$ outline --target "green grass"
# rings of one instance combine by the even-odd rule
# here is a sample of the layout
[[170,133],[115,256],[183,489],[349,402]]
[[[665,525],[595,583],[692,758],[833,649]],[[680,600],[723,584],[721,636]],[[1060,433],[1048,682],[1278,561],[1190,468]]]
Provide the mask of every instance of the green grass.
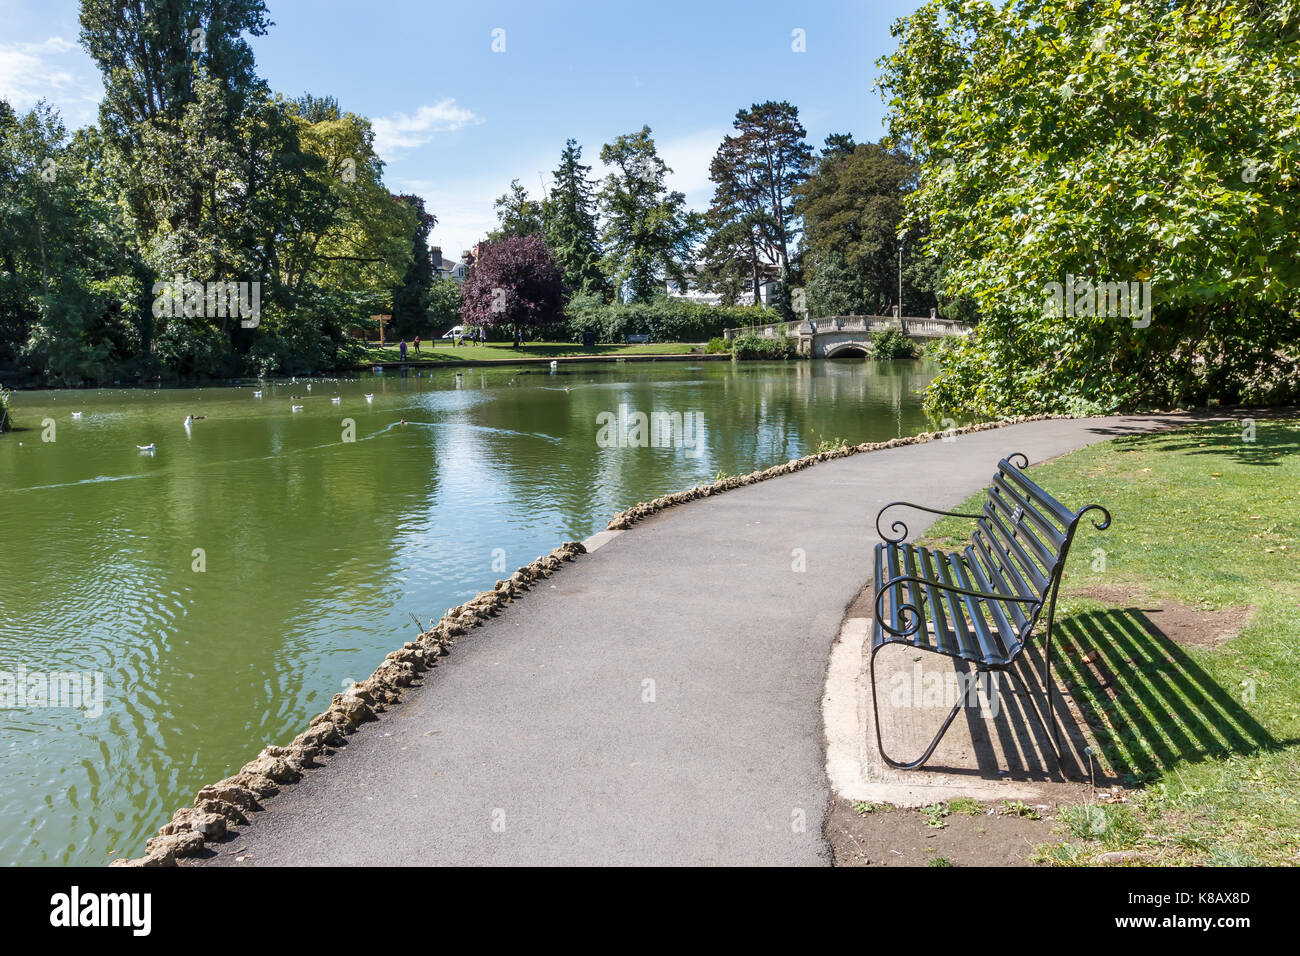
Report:
[[[1243,441],[1243,427],[1233,424],[1196,426],[1158,434],[1117,438],[1032,469],[1034,479],[1073,509],[1095,501],[1109,508],[1114,520],[1109,531],[1095,531],[1085,519],[1071,552],[1058,607],[1056,668],[1096,740],[1097,772],[1138,788],[1125,804],[1091,804],[1063,810],[1057,823],[1064,842],[1040,849],[1040,859],[1059,864],[1087,864],[1106,851],[1135,850],[1141,862],[1165,864],[1300,864],[1300,537],[1300,421],[1259,420],[1253,442]],[[1142,609],[1162,599],[1205,611],[1245,605],[1256,609],[1248,625],[1233,639],[1214,647],[1180,646],[1158,631]],[[1145,596],[1114,607],[1079,594],[1098,585],[1145,589]],[[969,522],[944,518],[928,537],[937,545],[954,546],[969,534]],[[979,495],[956,510],[979,509]],[[1098,671],[1109,676],[1109,688],[1098,681]],[[1096,652],[1092,667],[1082,658]]]
[[[672,342],[625,345],[598,345],[590,347],[564,342],[527,342],[516,350],[510,342],[489,342],[482,345],[464,345],[458,348],[449,341],[440,340],[430,341],[422,339],[420,353],[416,353],[408,340],[407,362],[418,361],[451,365],[472,362],[511,362],[523,359],[545,359],[563,357],[653,355],[682,354],[695,352],[702,348],[699,344]],[[376,344],[367,349],[365,358],[367,362],[400,362],[399,345],[390,343],[381,347]]]

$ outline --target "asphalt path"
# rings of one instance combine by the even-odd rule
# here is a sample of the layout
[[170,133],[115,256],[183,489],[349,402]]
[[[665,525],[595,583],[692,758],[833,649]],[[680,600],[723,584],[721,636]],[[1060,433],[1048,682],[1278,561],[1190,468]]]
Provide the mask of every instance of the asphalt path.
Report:
[[[829,652],[845,611],[870,577],[875,515],[883,503],[900,498],[950,508],[989,483],[998,459],[1018,450],[1036,463],[1110,437],[1187,421],[1179,415],[1076,420],[1044,420],[848,457],[663,511],[577,560],[457,642],[449,655],[379,721],[364,725],[337,754],[271,800],[233,840],[215,846],[209,865],[645,864],[816,865],[831,862],[822,832],[828,801],[820,702]],[[928,515],[912,512],[907,519],[913,535],[928,527]]]

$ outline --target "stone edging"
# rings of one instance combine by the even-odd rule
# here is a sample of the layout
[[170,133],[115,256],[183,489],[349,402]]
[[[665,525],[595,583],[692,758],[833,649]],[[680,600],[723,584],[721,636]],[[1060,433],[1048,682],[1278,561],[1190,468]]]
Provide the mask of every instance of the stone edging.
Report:
[[[398,650],[390,652],[369,678],[334,696],[330,708],[310,720],[309,726],[286,747],[268,746],[236,774],[200,789],[192,806],[180,808],[154,838],[148,839],[144,858],[114,860],[109,866],[175,866],[178,858],[198,856],[207,842],[221,840],[233,826],[248,825],[247,813],[263,809],[260,802],[301,779],[306,770],[318,766],[316,758],[334,751],[359,727],[401,700],[402,691],[449,650],[455,639],[475,627],[587,549],[579,542],[566,542],[465,603],[448,610],[437,623]],[[810,455],[746,475],[727,478],[635,505],[615,515],[605,530],[621,531],[667,508],[801,470],[819,462],[1038,420],[1089,417],[1053,414],[1016,417],[875,443],[865,443]]]

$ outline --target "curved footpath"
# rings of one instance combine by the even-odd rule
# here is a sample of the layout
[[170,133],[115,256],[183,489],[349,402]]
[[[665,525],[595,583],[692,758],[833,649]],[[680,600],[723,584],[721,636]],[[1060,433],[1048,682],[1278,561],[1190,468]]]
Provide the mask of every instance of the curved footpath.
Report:
[[[602,534],[588,546],[599,546],[457,641],[454,650],[376,722],[364,724],[325,764],[273,798],[232,839],[212,845],[207,864],[826,864],[831,860],[821,832],[829,802],[820,705],[828,656],[846,609],[870,577],[876,511],[897,497],[949,508],[989,483],[999,458],[1018,450],[1035,463],[1119,434],[1188,422],[1188,415],[1166,415],[1030,422],[828,461],[782,477],[668,509],[627,531]],[[914,535],[929,525],[921,514],[909,524]],[[801,550],[807,570],[794,571]]]

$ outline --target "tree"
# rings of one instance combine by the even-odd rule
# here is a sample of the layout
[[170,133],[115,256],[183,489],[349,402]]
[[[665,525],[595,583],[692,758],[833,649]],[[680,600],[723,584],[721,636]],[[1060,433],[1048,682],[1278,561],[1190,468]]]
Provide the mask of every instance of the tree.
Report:
[[[933,263],[923,252],[919,224],[914,224],[900,240],[906,212],[903,200],[916,186],[917,166],[906,154],[874,143],[854,144],[849,136],[831,136],[813,174],[800,186],[796,209],[803,218],[810,284],[815,283],[822,301],[852,301],[866,314],[886,314],[898,301],[899,243],[904,245],[904,301],[909,312],[919,314],[937,305],[931,292]],[[832,274],[818,277],[818,269],[829,266]]]
[[972,334],[944,349],[943,365],[926,398],[932,408],[987,415],[1024,411],[1095,411],[1285,397],[1300,335],[1298,314],[1300,198],[1294,187],[1290,145],[1300,114],[1300,89],[1286,76],[1300,57],[1300,2],[1235,0],[1203,4],[1149,0],[1084,5],[1066,0],[1015,0],[1002,6],[929,2],[894,26],[900,48],[884,62],[883,88],[891,95],[890,131],[925,164],[920,187],[909,201],[911,221],[926,224],[929,250],[944,264],[943,285],[970,294],[983,319]]
[[483,327],[511,327],[516,345],[522,340],[524,328],[555,322],[562,308],[562,282],[559,270],[541,235],[507,237],[486,243],[472,266],[462,290],[461,318],[465,323]]
[[0,99],[0,365],[31,370],[53,384],[72,385],[103,379],[114,365],[132,357],[139,348],[138,327],[132,322],[140,294],[139,277],[123,243],[124,231],[115,206],[99,197],[94,181],[83,174],[82,164],[94,152],[88,137],[67,143],[65,128],[57,114],[42,102],[21,117]]
[[684,264],[691,260],[693,241],[702,228],[702,218],[685,208],[685,194],[667,190],[664,180],[671,171],[658,155],[648,125],[635,133],[622,135],[601,149],[601,161],[614,170],[607,176],[599,194],[605,225],[602,237],[605,272],[612,277],[616,292],[626,289],[627,302],[647,302],[656,292],[662,275],[684,284]]
[[596,217],[595,186],[588,177],[591,167],[581,163],[581,147],[572,139],[568,139],[562,153],[559,166],[553,173],[554,184],[546,203],[546,229],[547,241],[561,270],[566,295],[596,295],[607,298],[608,284],[600,268],[601,255]]
[[391,330],[394,336],[410,337],[421,331],[424,326],[430,304],[431,289],[434,282],[434,271],[427,238],[437,220],[435,216],[426,212],[422,198],[414,195],[402,195],[394,198],[410,207],[414,214],[415,227],[413,231],[411,257],[401,283],[392,292]]
[[809,316],[816,318],[833,316],[874,314],[869,306],[859,278],[847,265],[842,254],[832,249],[810,266],[810,277],[806,286],[806,300]]
[[435,335],[449,328],[457,322],[461,307],[461,286],[456,280],[449,278],[436,279],[430,290],[427,317],[427,325]]
[[497,198],[494,202],[494,206],[498,220],[498,227],[489,233],[488,240],[496,240],[511,236],[524,236],[544,233],[546,226],[543,204],[532,199],[519,180],[515,178],[510,185],[510,191]]
[[203,99],[202,83],[206,77],[217,81],[205,105],[212,147],[234,141],[238,123],[249,102],[266,89],[254,70],[254,58],[245,36],[263,36],[270,25],[263,0],[162,0],[145,4],[106,0],[81,0],[80,41],[103,74],[105,90],[100,107],[100,130],[130,172],[123,180],[124,197],[142,241],[152,237],[163,222],[173,231],[199,229],[206,197],[215,189],[219,167],[205,162],[209,151],[192,142],[185,151],[176,140],[192,109]]
[[[795,192],[807,178],[812,161],[812,149],[804,140],[806,132],[799,120],[797,108],[786,102],[769,101],[738,111],[732,125],[737,133],[725,137],[711,163],[710,178],[715,184],[714,198],[707,217],[712,241],[705,244],[706,272],[712,283],[733,284],[736,272],[749,270],[757,304],[763,264],[777,266],[785,286],[791,272],[792,247],[798,234],[794,204]],[[789,313],[788,302],[782,312]]]

